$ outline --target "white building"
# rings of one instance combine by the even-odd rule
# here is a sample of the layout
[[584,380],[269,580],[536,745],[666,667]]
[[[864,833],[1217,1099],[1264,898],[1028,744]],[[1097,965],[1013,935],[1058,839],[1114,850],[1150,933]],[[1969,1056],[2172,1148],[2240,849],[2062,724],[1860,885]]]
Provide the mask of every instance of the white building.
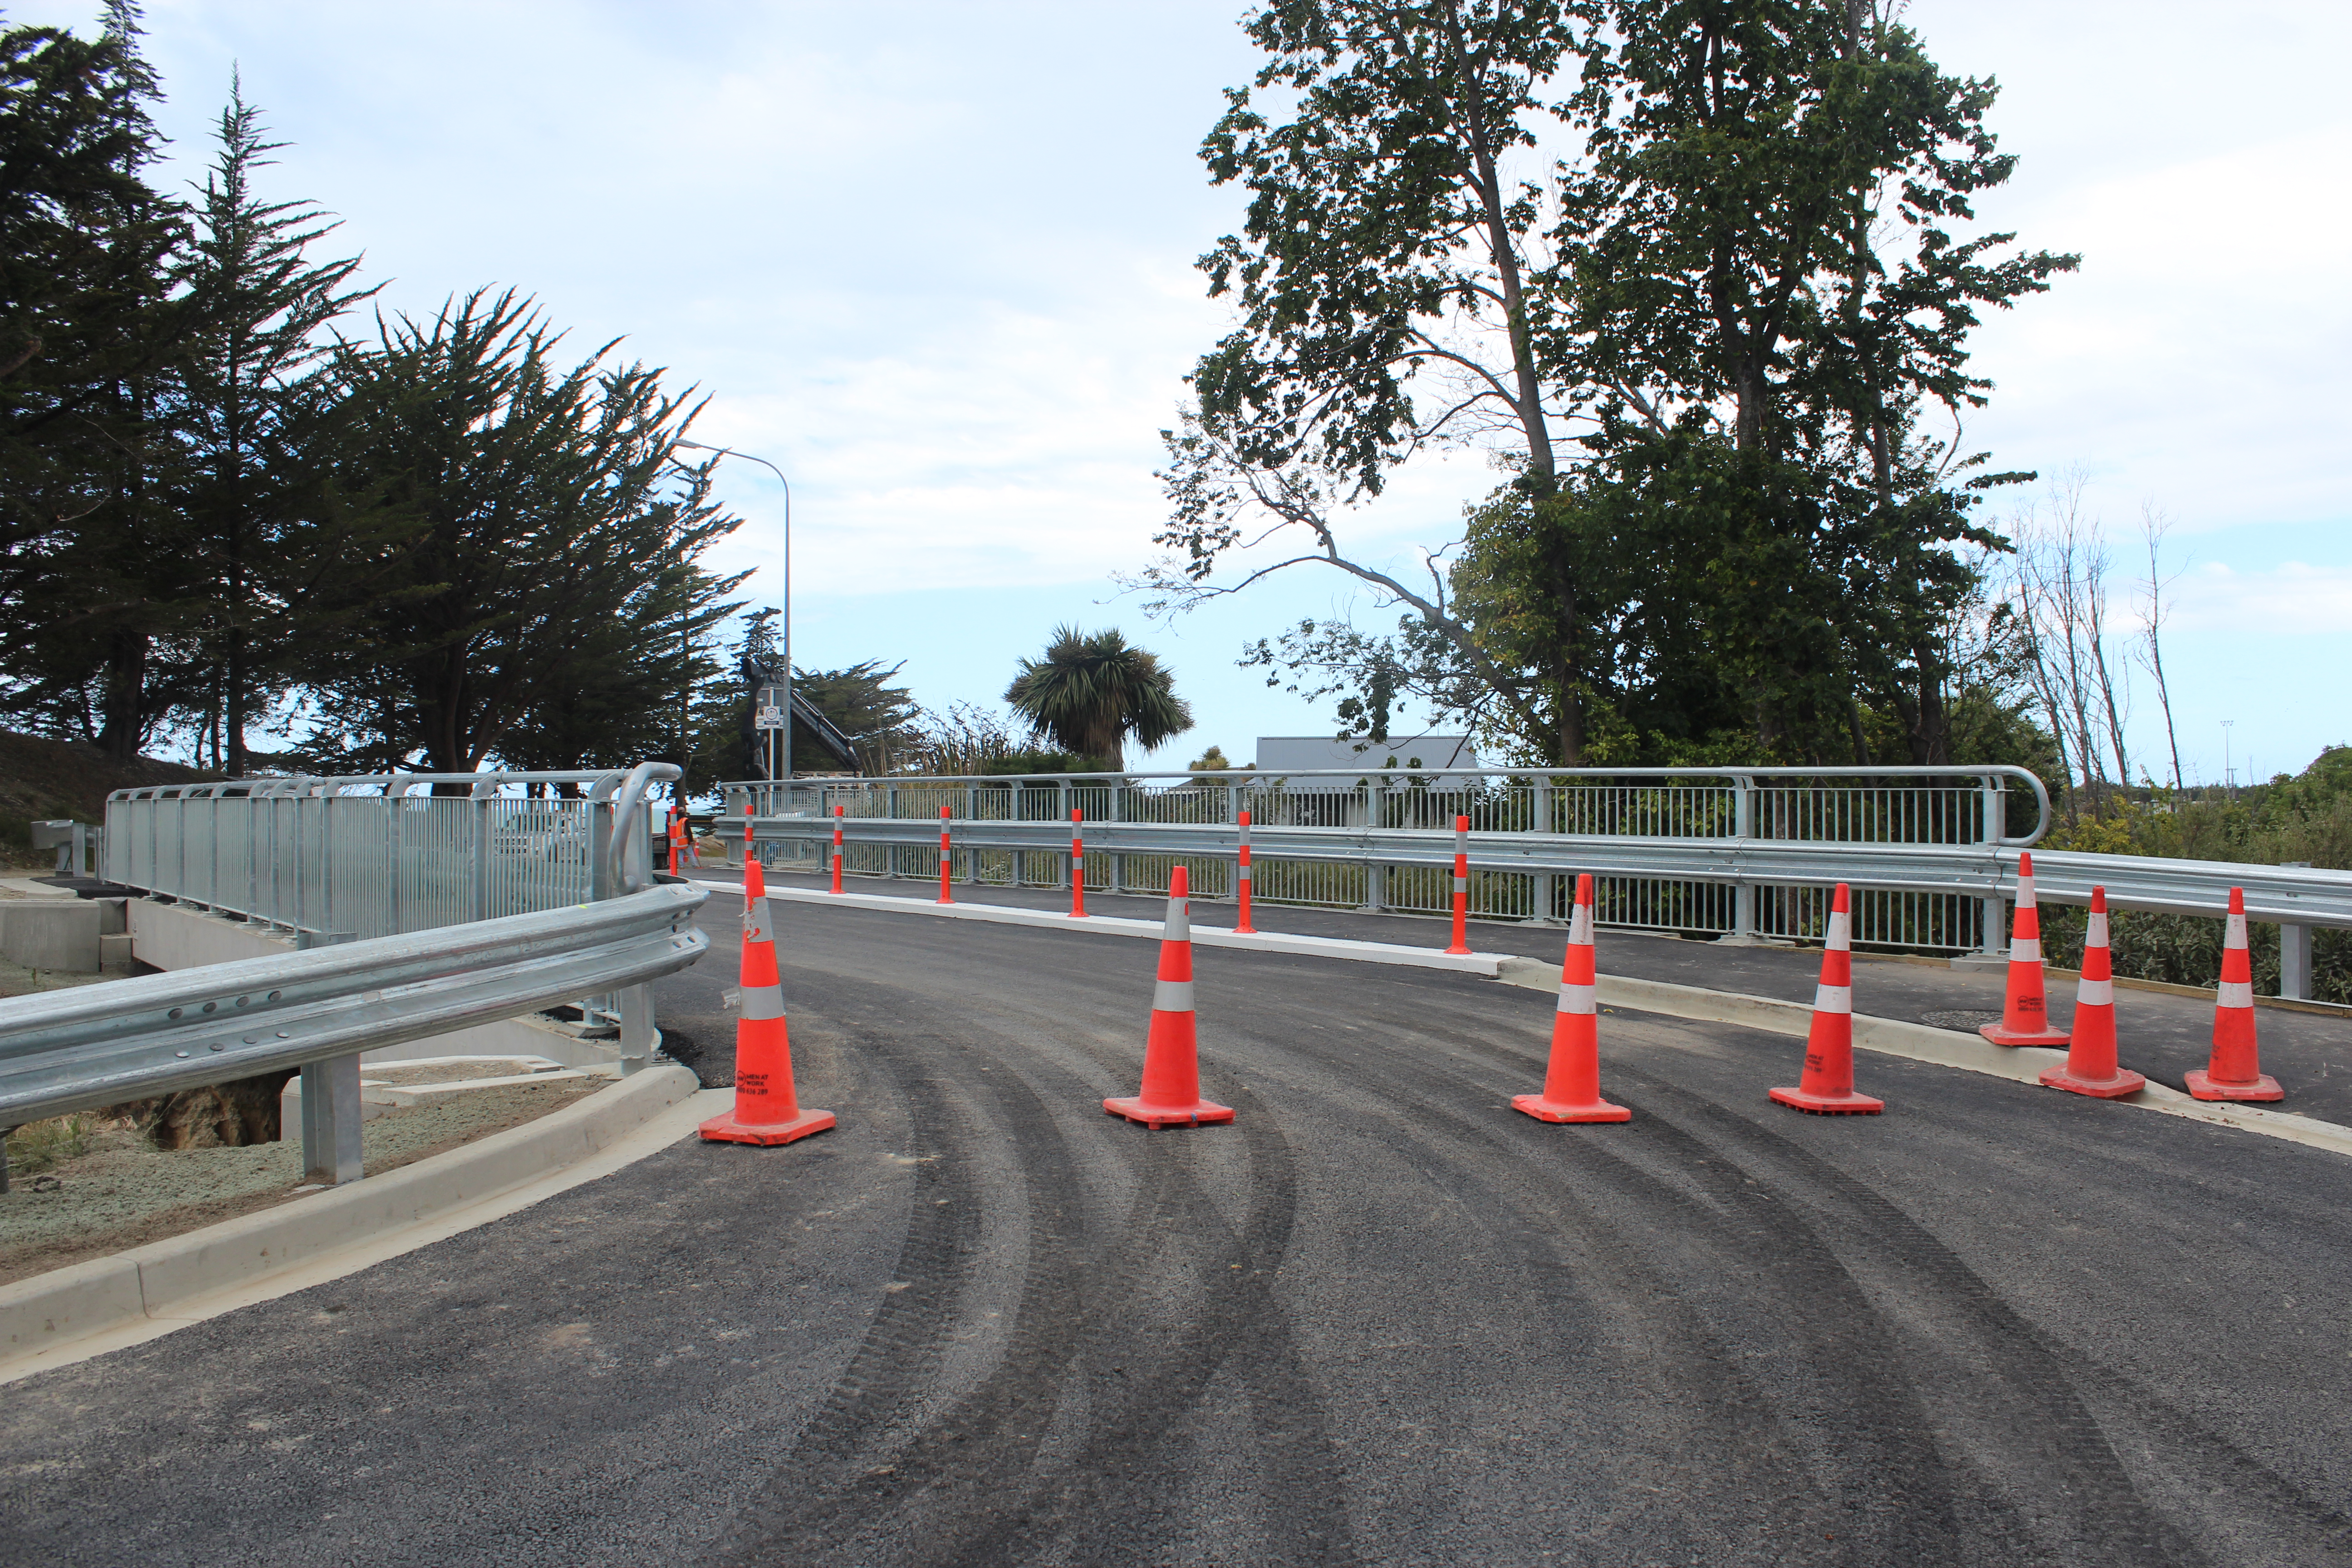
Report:
[[[1467,735],[1423,733],[1412,735],[1392,735],[1383,742],[1366,739],[1337,740],[1329,736],[1259,737],[1256,743],[1255,768],[1262,774],[1279,774],[1315,770],[1346,769],[1366,773],[1392,773],[1410,770],[1442,775],[1437,787],[1458,787],[1467,781],[1442,778],[1444,769],[1481,766]],[[1292,791],[1353,790],[1355,779],[1297,779],[1288,786]]]

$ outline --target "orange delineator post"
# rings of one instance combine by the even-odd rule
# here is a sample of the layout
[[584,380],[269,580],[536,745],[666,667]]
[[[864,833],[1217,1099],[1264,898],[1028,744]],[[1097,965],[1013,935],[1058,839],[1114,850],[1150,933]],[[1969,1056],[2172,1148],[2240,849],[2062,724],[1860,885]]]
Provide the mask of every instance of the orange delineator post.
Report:
[[1538,1120],[1554,1123],[1618,1123],[1632,1120],[1631,1110],[1601,1099],[1597,1051],[1597,978],[1593,913],[1593,880],[1590,875],[1580,875],[1561,973],[1548,1070],[1542,1093],[1514,1096],[1512,1108]]
[[1203,1100],[1200,1096],[1186,869],[1181,865],[1173,868],[1139,1093],[1132,1097],[1105,1099],[1105,1111],[1154,1129],[1232,1122],[1236,1113],[1230,1108]]
[[1238,859],[1237,880],[1238,918],[1235,934],[1255,934],[1252,921],[1253,872],[1250,837],[1252,816],[1248,809],[1238,812]]
[[1469,819],[1466,815],[1457,815],[1455,821],[1456,851],[1454,858],[1453,886],[1453,931],[1451,945],[1444,951],[1451,955],[1467,955],[1471,951],[1466,941],[1466,914],[1468,888],[1467,839]]
[[953,901],[950,888],[952,866],[952,857],[949,807],[940,807],[941,823],[940,860],[940,892],[937,903],[950,905]]
[[2039,1075],[2042,1085],[2094,1097],[2113,1099],[2134,1093],[2147,1087],[2144,1075],[2119,1068],[2106,906],[2104,887],[2093,887],[2068,1056],[2064,1063]]
[[2212,1047],[2207,1069],[2188,1071],[2183,1081],[2193,1097],[2208,1100],[2280,1100],[2284,1095],[2276,1079],[2260,1071],[2256,1020],[2252,1002],[2251,963],[2242,888],[2231,889],[2216,1009]]
[[1825,943],[1825,951],[1799,1087],[1772,1089],[1769,1100],[1808,1112],[1819,1114],[1874,1114],[1884,1111],[1884,1101],[1856,1093],[1853,1089],[1851,971],[1851,916],[1848,887],[1842,883],[1835,886]]
[[838,895],[843,892],[843,876],[842,860],[844,841],[843,820],[845,809],[840,805],[835,805],[835,824],[832,837],[831,893]]
[[1081,831],[1082,809],[1073,807],[1070,813],[1072,834],[1070,858],[1070,878],[1072,892],[1071,918],[1087,918],[1085,904],[1085,866]]
[[677,807],[673,806],[670,812],[667,832],[667,873],[674,877],[680,874],[679,852],[680,832],[680,815]]
[[797,1101],[779,972],[762,873],[758,859],[746,853],[743,929],[733,1108],[699,1124],[698,1132],[703,1140],[772,1146],[790,1142],[837,1125],[833,1111],[801,1108]]
[[2006,982],[2004,1015],[2000,1024],[1980,1026],[1979,1034],[1990,1043],[2005,1047],[2063,1047],[2068,1043],[2068,1032],[2052,1027],[2047,1016],[2043,963],[2039,938],[2038,918],[2031,853],[2020,853],[2018,888]]

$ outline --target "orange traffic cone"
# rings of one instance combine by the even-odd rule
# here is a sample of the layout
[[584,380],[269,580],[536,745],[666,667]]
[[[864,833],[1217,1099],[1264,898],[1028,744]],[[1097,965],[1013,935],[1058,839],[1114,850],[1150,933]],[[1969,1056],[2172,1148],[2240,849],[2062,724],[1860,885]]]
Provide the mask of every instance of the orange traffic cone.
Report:
[[1825,943],[1824,956],[1799,1087],[1770,1089],[1769,1097],[1775,1102],[1818,1114],[1875,1114],[1884,1110],[1884,1101],[1853,1091],[1851,984],[1851,921],[1848,887],[1842,883],[1835,886]]
[[1623,1122],[1632,1120],[1632,1111],[1600,1098],[1597,1052],[1596,974],[1593,923],[1593,882],[1591,875],[1579,875],[1553,1027],[1551,1051],[1543,1092],[1513,1097],[1513,1108],[1538,1120],[1556,1123]]
[[1186,868],[1173,868],[1140,1091],[1136,1097],[1105,1099],[1106,1111],[1153,1128],[1232,1122],[1234,1110],[1200,1099]]
[[836,1118],[831,1110],[801,1109],[797,1101],[777,962],[761,863],[748,854],[745,864],[743,932],[733,1110],[700,1123],[699,1135],[706,1140],[767,1145],[783,1144],[836,1126]]
[[2284,1094],[2276,1079],[2260,1072],[2256,1021],[2252,1003],[2251,965],[2242,889],[2234,887],[2231,890],[2211,1051],[2208,1069],[2185,1074],[2186,1086],[2194,1098],[2210,1100],[2280,1100]]
[[2021,853],[2003,1018],[2000,1024],[1981,1026],[1979,1033],[1992,1044],[2007,1047],[2031,1046],[2063,1047],[2068,1043],[2068,1032],[2053,1028],[2048,1021],[2031,854]]
[[2067,1061],[2042,1073],[2039,1080],[2046,1086],[2099,1098],[2118,1098],[2145,1089],[2147,1079],[2139,1073],[2119,1068],[2105,899],[2103,887],[2093,888]]

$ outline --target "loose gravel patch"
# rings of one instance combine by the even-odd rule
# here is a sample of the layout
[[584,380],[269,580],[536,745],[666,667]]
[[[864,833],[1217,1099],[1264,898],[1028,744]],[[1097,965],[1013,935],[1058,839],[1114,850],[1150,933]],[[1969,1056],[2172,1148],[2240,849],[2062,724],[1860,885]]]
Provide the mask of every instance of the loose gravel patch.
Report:
[[[94,1133],[88,1153],[68,1160],[0,1196],[0,1285],[168,1237],[292,1199],[304,1173],[299,1136],[269,1144],[169,1152],[154,1150],[129,1127],[118,1126]],[[482,1089],[426,1104],[394,1109],[363,1125],[364,1169],[374,1175],[544,1115],[606,1086],[608,1080],[595,1077]]]

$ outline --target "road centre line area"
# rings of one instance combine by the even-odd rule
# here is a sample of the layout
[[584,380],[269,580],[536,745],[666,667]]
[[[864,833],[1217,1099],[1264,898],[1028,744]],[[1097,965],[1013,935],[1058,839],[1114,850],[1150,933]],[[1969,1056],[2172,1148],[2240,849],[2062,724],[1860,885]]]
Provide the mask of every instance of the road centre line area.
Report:
[[[1204,1090],[1240,1111],[1233,1127],[1153,1133],[1102,1115],[1101,1097],[1132,1090],[1152,988],[1149,948],[1054,931],[779,903],[776,915],[802,1097],[842,1114],[838,1130],[777,1151],[683,1142],[602,1179],[346,1279],[11,1386],[0,1406],[0,1554],[61,1563],[1093,1562],[2326,1563],[2352,1557],[2344,1441],[2352,1415],[2352,1166],[2334,1154],[1917,1062],[1864,1058],[1885,1116],[1828,1121],[1764,1102],[1795,1069],[1795,1041],[1742,1026],[1611,1011],[1601,1019],[1603,1088],[1636,1115],[1622,1127],[1547,1127],[1507,1109],[1540,1078],[1550,999],[1461,975],[1216,948],[1195,955]],[[716,951],[663,998],[709,1059],[733,945],[725,906],[703,912]]]

